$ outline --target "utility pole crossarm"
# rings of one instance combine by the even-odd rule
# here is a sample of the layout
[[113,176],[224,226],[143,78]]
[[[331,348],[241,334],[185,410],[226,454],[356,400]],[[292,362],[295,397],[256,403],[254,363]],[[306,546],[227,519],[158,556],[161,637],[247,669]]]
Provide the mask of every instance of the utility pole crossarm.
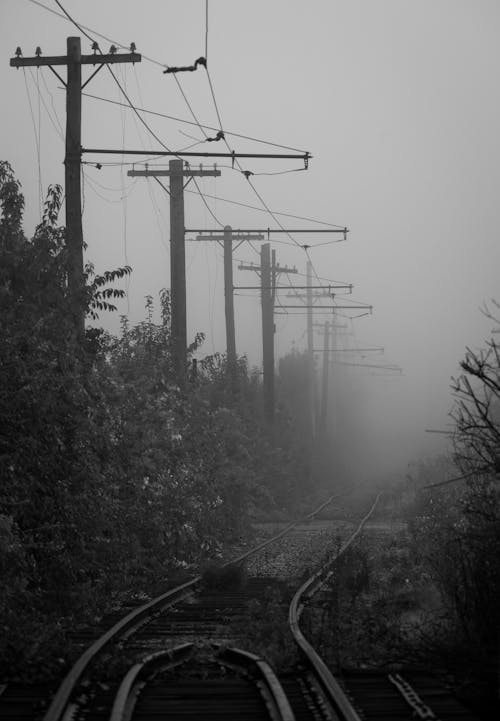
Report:
[[[307,286],[295,286],[299,289],[311,290],[316,289],[321,289],[324,291],[322,293],[318,292],[310,294],[312,298],[322,298],[331,297],[335,295],[334,291],[339,290],[347,290],[352,294],[353,284],[338,284],[340,285],[319,286],[315,285]],[[306,294],[290,293],[286,297],[306,298],[309,296]]]
[[[248,234],[253,233],[257,233],[269,235],[270,234],[283,233],[287,234],[292,233],[332,233],[337,234],[339,233],[344,234],[349,232],[348,228],[335,229],[337,228],[327,229],[301,229],[291,228],[287,229],[281,228],[271,228],[255,229],[233,229],[233,234],[240,233],[244,233]],[[186,229],[186,233],[200,233],[205,232],[203,229]],[[141,151],[144,155],[147,151]],[[154,154],[152,150],[150,154]]]
[[[166,177],[174,175],[178,177],[181,173],[173,172],[169,169],[157,169],[153,170],[147,169],[145,170],[131,170],[127,171],[127,176],[134,177]],[[193,177],[194,176],[198,177],[211,176],[221,176],[221,171],[214,167],[214,170],[206,170],[201,168],[198,170],[188,168],[182,171],[183,176]]]
[[[93,65],[141,62],[142,58],[141,54],[135,53],[123,53],[119,54],[115,53],[103,54],[81,55],[81,65]],[[42,56],[41,53],[33,57],[23,57],[19,56],[10,59],[10,66],[18,68],[23,67],[34,66],[38,67],[42,66],[67,65],[68,61],[68,56]]]
[[364,310],[362,309],[368,310],[371,312],[374,306],[368,306],[362,305],[358,306],[346,305],[338,305],[324,306],[303,304],[297,305],[284,304],[279,306],[282,308],[298,308],[302,309],[307,308],[312,308],[316,310],[348,310]]
[[177,157],[183,156],[188,157],[202,157],[229,158],[234,161],[240,158],[255,159],[302,159],[305,163],[312,157],[309,153],[303,154],[287,154],[243,153],[202,152],[177,151],[170,151],[150,149],[145,149],[141,150],[120,148],[116,149],[104,148],[82,148],[82,152],[88,154],[136,155],[143,156],[147,156],[152,155],[162,157],[174,156]]
[[251,264],[247,265],[241,263],[238,267],[239,270],[260,272],[261,268],[260,266],[255,265]]
[[[295,267],[291,268],[277,264],[272,266],[271,267],[273,273],[276,274],[280,273],[291,274],[295,274],[299,272]],[[261,267],[256,265],[250,265],[240,264],[238,267],[239,270],[248,271],[253,271],[260,272]],[[269,285],[267,289],[271,290],[283,288],[284,290],[290,286],[279,286]],[[249,287],[245,289],[257,289],[261,290],[263,286],[257,286],[255,287]],[[242,285],[240,288],[241,289],[245,288]]]
[[[260,234],[238,234],[232,233],[230,236],[232,242],[253,241],[257,241],[264,240],[264,236]],[[197,241],[215,240],[220,242],[225,240],[228,238],[223,234],[218,235],[210,232],[210,235],[197,235],[195,239]]]

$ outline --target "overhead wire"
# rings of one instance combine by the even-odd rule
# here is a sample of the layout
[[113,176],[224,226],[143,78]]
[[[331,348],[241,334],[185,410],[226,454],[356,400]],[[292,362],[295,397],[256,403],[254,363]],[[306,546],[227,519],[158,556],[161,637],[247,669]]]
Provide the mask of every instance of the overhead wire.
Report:
[[[308,256],[308,248],[298,242],[282,225],[276,215],[269,207],[250,179],[249,174],[244,171],[237,159],[235,160],[240,170],[245,176],[254,193],[265,210],[273,219],[276,224],[283,230],[295,246],[303,249]],[[159,137],[151,128],[142,117],[130,99],[126,91],[122,86],[110,66],[105,65],[130,107],[147,130],[167,152],[173,152]],[[221,116],[215,95],[213,84],[209,73],[205,65],[207,72],[207,77],[219,124],[226,147],[232,152],[224,133]],[[188,108],[197,126],[207,139],[207,134],[198,119],[181,86],[176,74],[174,72],[174,78]],[[96,41],[84,30],[88,29],[75,21],[58,0],[54,0],[68,20],[72,22],[92,43]],[[192,178],[198,193],[212,216],[222,228],[222,222],[217,218],[209,206],[194,177]],[[206,45],[208,48],[208,0],[207,0],[206,11]],[[50,10],[44,4],[33,0],[29,0],[35,4]],[[143,55],[143,57],[165,68],[165,64],[159,63]],[[98,36],[111,40],[95,31],[89,30]],[[321,280],[314,268],[315,274],[321,285]],[[114,43],[123,47],[127,47],[122,44]]]
[[[235,160],[237,166],[246,179],[259,201],[278,225],[286,234],[293,243],[299,247],[302,247],[284,227],[280,222],[278,218],[274,215],[269,207],[255,187],[250,178],[250,174],[244,171],[237,157]],[[232,151],[225,136],[222,120],[215,94],[213,85],[207,63],[205,63],[205,69],[208,82],[221,132],[223,136],[223,140],[230,153]]]
[[46,91],[50,98],[51,105],[54,115],[56,124],[57,124],[58,133],[64,141],[64,134],[62,125],[56,107],[55,109],[54,97],[45,79],[45,72],[41,72],[42,81],[44,85]]
[[[105,63],[106,68],[111,75],[123,96],[135,114],[148,131],[167,152],[173,152],[159,137],[146,122],[139,113],[130,99],[126,91],[120,83],[114,72],[108,63]],[[94,38],[89,35],[84,28],[84,26],[80,25],[65,9],[59,0],[54,0],[58,6],[66,16],[92,43],[96,43],[98,51],[102,53]]]
[[42,179],[41,164],[40,141],[39,133],[37,131],[35,116],[27,79],[25,68],[23,66],[23,74],[30,112],[35,142],[36,154],[38,170],[38,185],[39,205],[40,221],[42,217],[43,199],[43,190]]
[[[168,234],[166,221],[156,199],[153,186],[150,181],[150,177],[145,177],[148,194],[155,218],[159,233],[160,244],[169,257],[169,248],[165,240]],[[133,65],[134,77],[138,97],[142,106],[143,102],[141,89],[135,64]],[[135,113],[133,116],[137,134],[142,147],[145,149],[145,140],[141,131],[141,127],[138,125]],[[155,181],[169,194],[168,189],[160,182],[158,177],[153,176]],[[124,104],[120,104],[126,107]]]
[[[158,136],[150,127],[142,117],[120,84],[108,63],[106,66],[122,93],[130,107],[153,137],[169,152],[173,152]],[[295,240],[292,236],[280,223],[248,177],[246,176],[248,181],[254,192],[265,209],[296,246],[302,248],[303,246]],[[176,73],[174,73],[174,78],[188,108],[197,126],[206,138],[207,134],[198,119],[182,88]],[[54,0],[63,13],[65,17],[77,27],[92,43],[96,41],[84,30],[89,29],[76,22],[68,12],[63,7],[59,0]],[[206,67],[208,80],[216,112],[219,122],[220,130],[224,133],[222,125],[222,121],[215,94],[212,81]],[[116,44],[124,49],[127,46],[112,40],[93,30],[89,30],[96,35]],[[162,67],[166,66],[143,55],[144,58]],[[208,6],[206,7],[207,20],[206,31],[208,44]],[[49,9],[44,4],[34,0],[29,0],[40,6]],[[202,195],[198,185],[195,179],[193,179],[196,187],[199,194]],[[224,135],[224,141],[229,150],[232,152],[230,147]],[[244,172],[238,160],[239,171]]]
[[[294,214],[273,210],[273,214],[295,219],[307,221],[327,226],[334,228],[341,229],[344,227],[324,221],[313,218],[303,216],[299,216]],[[267,210],[261,207],[255,206],[249,204],[220,197],[221,196],[212,196],[208,194],[204,194],[208,197],[223,202],[225,202],[261,212],[267,213]],[[194,192],[186,189],[186,192]]]
[[[148,114],[182,123],[214,131],[221,129],[198,121],[191,121],[164,113],[141,107],[137,107],[137,110],[145,114]],[[298,149],[294,147],[281,144],[228,130],[224,130],[225,135],[235,137],[286,150],[294,151],[298,153],[304,153],[303,149]],[[102,102],[123,106],[130,109],[128,104],[120,102],[89,93],[82,93],[82,96]],[[207,135],[204,133],[206,139]]]
[[[40,88],[39,84],[36,84],[36,88],[39,95],[39,102],[41,102],[43,106],[51,124],[59,138],[64,142],[64,134],[60,125],[59,120],[56,115],[56,119],[55,121],[46,103]],[[33,74],[31,68],[30,67],[30,72],[34,83]],[[44,84],[45,82],[42,72],[41,74]]]
[[[110,66],[106,64],[107,69],[111,75],[122,94],[125,98],[129,106],[146,129],[167,152],[171,152],[170,148],[165,144],[146,122],[139,113],[130,99],[126,91],[122,86]],[[86,32],[86,28],[75,21],[58,0],[54,0],[69,21],[73,23],[92,43],[97,42]],[[109,39],[94,31],[89,30],[99,37],[103,37],[109,41]],[[39,4],[43,7],[46,7],[40,3],[36,2],[35,4]],[[126,47],[118,43],[115,43],[121,47]],[[126,163],[121,163],[116,165],[122,166]],[[103,52],[98,48],[101,53]]]
[[205,60],[208,61],[208,29],[209,15],[208,0],[205,0]]
[[107,197],[97,190],[97,188],[111,192],[120,192],[121,194],[121,189],[115,189],[100,185],[98,182],[87,173],[86,174],[83,167],[82,170],[85,180],[89,187],[91,188],[95,195],[110,204],[121,203],[124,197],[128,198],[133,190],[135,189],[136,185],[135,183],[129,185],[125,196],[121,195],[121,197],[115,199]]
[[[128,211],[127,198],[125,194],[125,182],[123,166],[120,170],[120,174],[122,193],[122,212],[123,234],[123,246],[125,266],[129,266],[128,251]],[[130,275],[128,274],[125,278],[126,288],[127,316],[130,315]],[[124,111],[122,108],[121,115],[122,139],[122,147],[125,147],[126,129],[126,120]],[[120,68],[122,75],[122,81],[126,89],[126,83],[125,70]]]

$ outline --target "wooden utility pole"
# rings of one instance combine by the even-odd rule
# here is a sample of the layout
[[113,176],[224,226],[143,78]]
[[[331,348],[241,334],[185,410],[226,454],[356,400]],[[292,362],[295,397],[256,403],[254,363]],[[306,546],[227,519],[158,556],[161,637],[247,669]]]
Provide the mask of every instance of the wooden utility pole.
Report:
[[234,378],[236,374],[236,350],[233,289],[233,271],[232,230],[231,226],[224,226],[224,287],[225,309],[226,343],[227,361],[230,375]]
[[308,375],[309,397],[309,412],[311,427],[311,433],[314,440],[316,435],[317,405],[315,376],[314,359],[313,318],[312,289],[311,290],[312,278],[312,263],[307,260],[306,271],[306,280],[307,288],[306,293],[307,315],[307,361]]
[[260,275],[261,283],[260,287],[261,295],[262,319],[263,369],[264,414],[271,427],[274,423],[275,403],[274,374],[274,335],[275,331],[274,318],[274,304],[277,285],[277,278],[280,273],[290,274],[298,272],[296,268],[290,268],[277,264],[274,250],[271,257],[270,244],[266,243],[261,246],[261,259],[260,266],[239,264],[239,270],[257,271]]
[[264,239],[264,235],[259,233],[251,234],[237,231],[233,232],[232,226],[226,225],[222,235],[211,230],[197,231],[200,233],[206,233],[206,235],[196,235],[196,241],[215,241],[223,243],[224,255],[224,285],[225,307],[226,342],[226,350],[228,369],[233,381],[236,379],[236,360],[237,362],[235,331],[234,300],[233,269],[233,243],[238,243],[237,248],[243,241],[260,241]]
[[174,373],[179,384],[183,388],[186,378],[187,330],[186,303],[185,241],[184,200],[184,177],[191,178],[195,176],[220,176],[221,172],[215,168],[211,170],[193,170],[189,166],[184,170],[184,160],[169,160],[169,170],[161,169],[129,170],[127,175],[133,177],[170,177],[170,275],[171,297],[171,330],[173,346],[173,353]]
[[81,110],[82,106],[81,95],[81,45],[79,37],[68,37],[67,42],[67,80],[66,103],[65,174],[66,240],[68,251],[68,286],[72,292],[72,311],[77,329],[77,335],[82,337],[84,333],[84,311],[83,240],[81,198]]
[[[141,55],[136,53],[117,54],[115,50],[107,54],[98,54],[96,44],[92,55],[81,55],[81,37],[67,37],[67,55],[42,57],[41,49],[37,47],[35,57],[24,58],[19,47],[16,52],[16,57],[10,59],[10,66],[16,68],[30,66],[48,66],[66,87],[66,117],[65,174],[66,242],[68,254],[67,270],[71,312],[74,320],[77,337],[82,338],[84,333],[85,307],[85,286],[83,256],[83,243],[81,193],[81,119],[82,103],[81,99],[82,89],[105,64],[141,62]],[[99,65],[82,86],[82,65]],[[67,69],[67,82],[53,69],[58,65],[65,65]]]
[[319,425],[323,434],[326,434],[327,428],[328,406],[329,363],[330,349],[330,325],[327,320],[324,324],[324,344],[323,351],[324,355],[323,359],[322,376],[322,383],[321,406],[320,421]]
[[270,243],[266,243],[261,246],[261,292],[262,326],[263,370],[264,412],[269,424],[272,425],[274,421],[275,395],[274,390],[274,328],[273,299],[271,287],[271,268]]

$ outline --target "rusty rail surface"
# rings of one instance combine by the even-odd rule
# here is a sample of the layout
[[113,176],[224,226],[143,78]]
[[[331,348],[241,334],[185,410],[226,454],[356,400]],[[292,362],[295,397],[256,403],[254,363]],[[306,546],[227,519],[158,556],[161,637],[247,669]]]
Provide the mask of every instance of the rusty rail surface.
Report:
[[[114,625],[87,648],[85,652],[78,658],[61,683],[44,716],[43,721],[62,721],[72,693],[75,687],[82,677],[89,665],[108,644],[125,634],[129,635],[154,615],[193,593],[201,582],[203,576],[199,575],[189,581],[170,590],[130,612]],[[333,495],[307,515],[287,525],[282,531],[232,560],[223,565],[239,564],[267,546],[275,542],[295,527],[306,521],[314,519],[315,515],[335,500],[347,494],[346,491]]]
[[334,571],[329,570],[325,576],[325,570],[330,568],[335,562],[352,544],[362,531],[365,524],[373,513],[382,494],[379,493],[369,511],[361,521],[356,530],[342,545],[336,555],[306,581],[302,585],[295,594],[290,604],[289,611],[289,625],[295,641],[318,681],[326,697],[338,715],[341,721],[361,721],[361,717],[351,703],[338,682],[334,676],[301,631],[299,623],[305,600],[311,597],[321,588]]

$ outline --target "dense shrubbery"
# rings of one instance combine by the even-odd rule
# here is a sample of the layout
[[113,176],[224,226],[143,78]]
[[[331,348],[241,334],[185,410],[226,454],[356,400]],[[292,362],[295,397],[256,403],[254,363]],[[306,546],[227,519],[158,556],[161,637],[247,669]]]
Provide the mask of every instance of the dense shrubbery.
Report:
[[[284,412],[277,415],[281,447],[270,443],[261,422],[260,383],[240,359],[238,390],[227,386],[224,358],[214,356],[204,359],[184,390],[173,381],[170,346],[170,317],[168,292],[161,296],[161,322],[153,323],[152,301],[148,298],[146,320],[131,328],[124,319],[119,339],[89,328],[82,343],[75,337],[69,312],[64,229],[56,225],[61,196],[61,188],[50,188],[44,218],[30,241],[22,231],[23,197],[8,163],[0,162],[0,328],[2,339],[0,346],[0,572],[0,668],[14,674],[33,667],[40,656],[64,647],[64,630],[72,617],[89,618],[102,612],[121,590],[143,588],[217,552],[219,545],[243,532],[253,511],[262,506],[280,508],[297,500],[297,480],[304,469],[300,445]],[[96,276],[91,265],[86,268],[86,314],[95,319],[99,311],[112,308],[111,301],[122,294],[112,283],[130,271],[127,267]],[[204,340],[199,335],[189,350],[189,359]]]
[[451,415],[455,423],[452,437],[454,450],[453,457],[415,465],[408,480],[406,513],[413,542],[413,555],[439,593],[439,611],[421,636],[423,647],[432,655],[442,658],[445,665],[455,670],[465,693],[482,694],[484,698],[498,699],[498,671],[500,639],[500,490],[498,475],[498,459],[500,455],[500,349],[492,339],[486,345],[486,349],[475,352],[468,350],[461,364],[463,374],[452,382],[455,404]]

